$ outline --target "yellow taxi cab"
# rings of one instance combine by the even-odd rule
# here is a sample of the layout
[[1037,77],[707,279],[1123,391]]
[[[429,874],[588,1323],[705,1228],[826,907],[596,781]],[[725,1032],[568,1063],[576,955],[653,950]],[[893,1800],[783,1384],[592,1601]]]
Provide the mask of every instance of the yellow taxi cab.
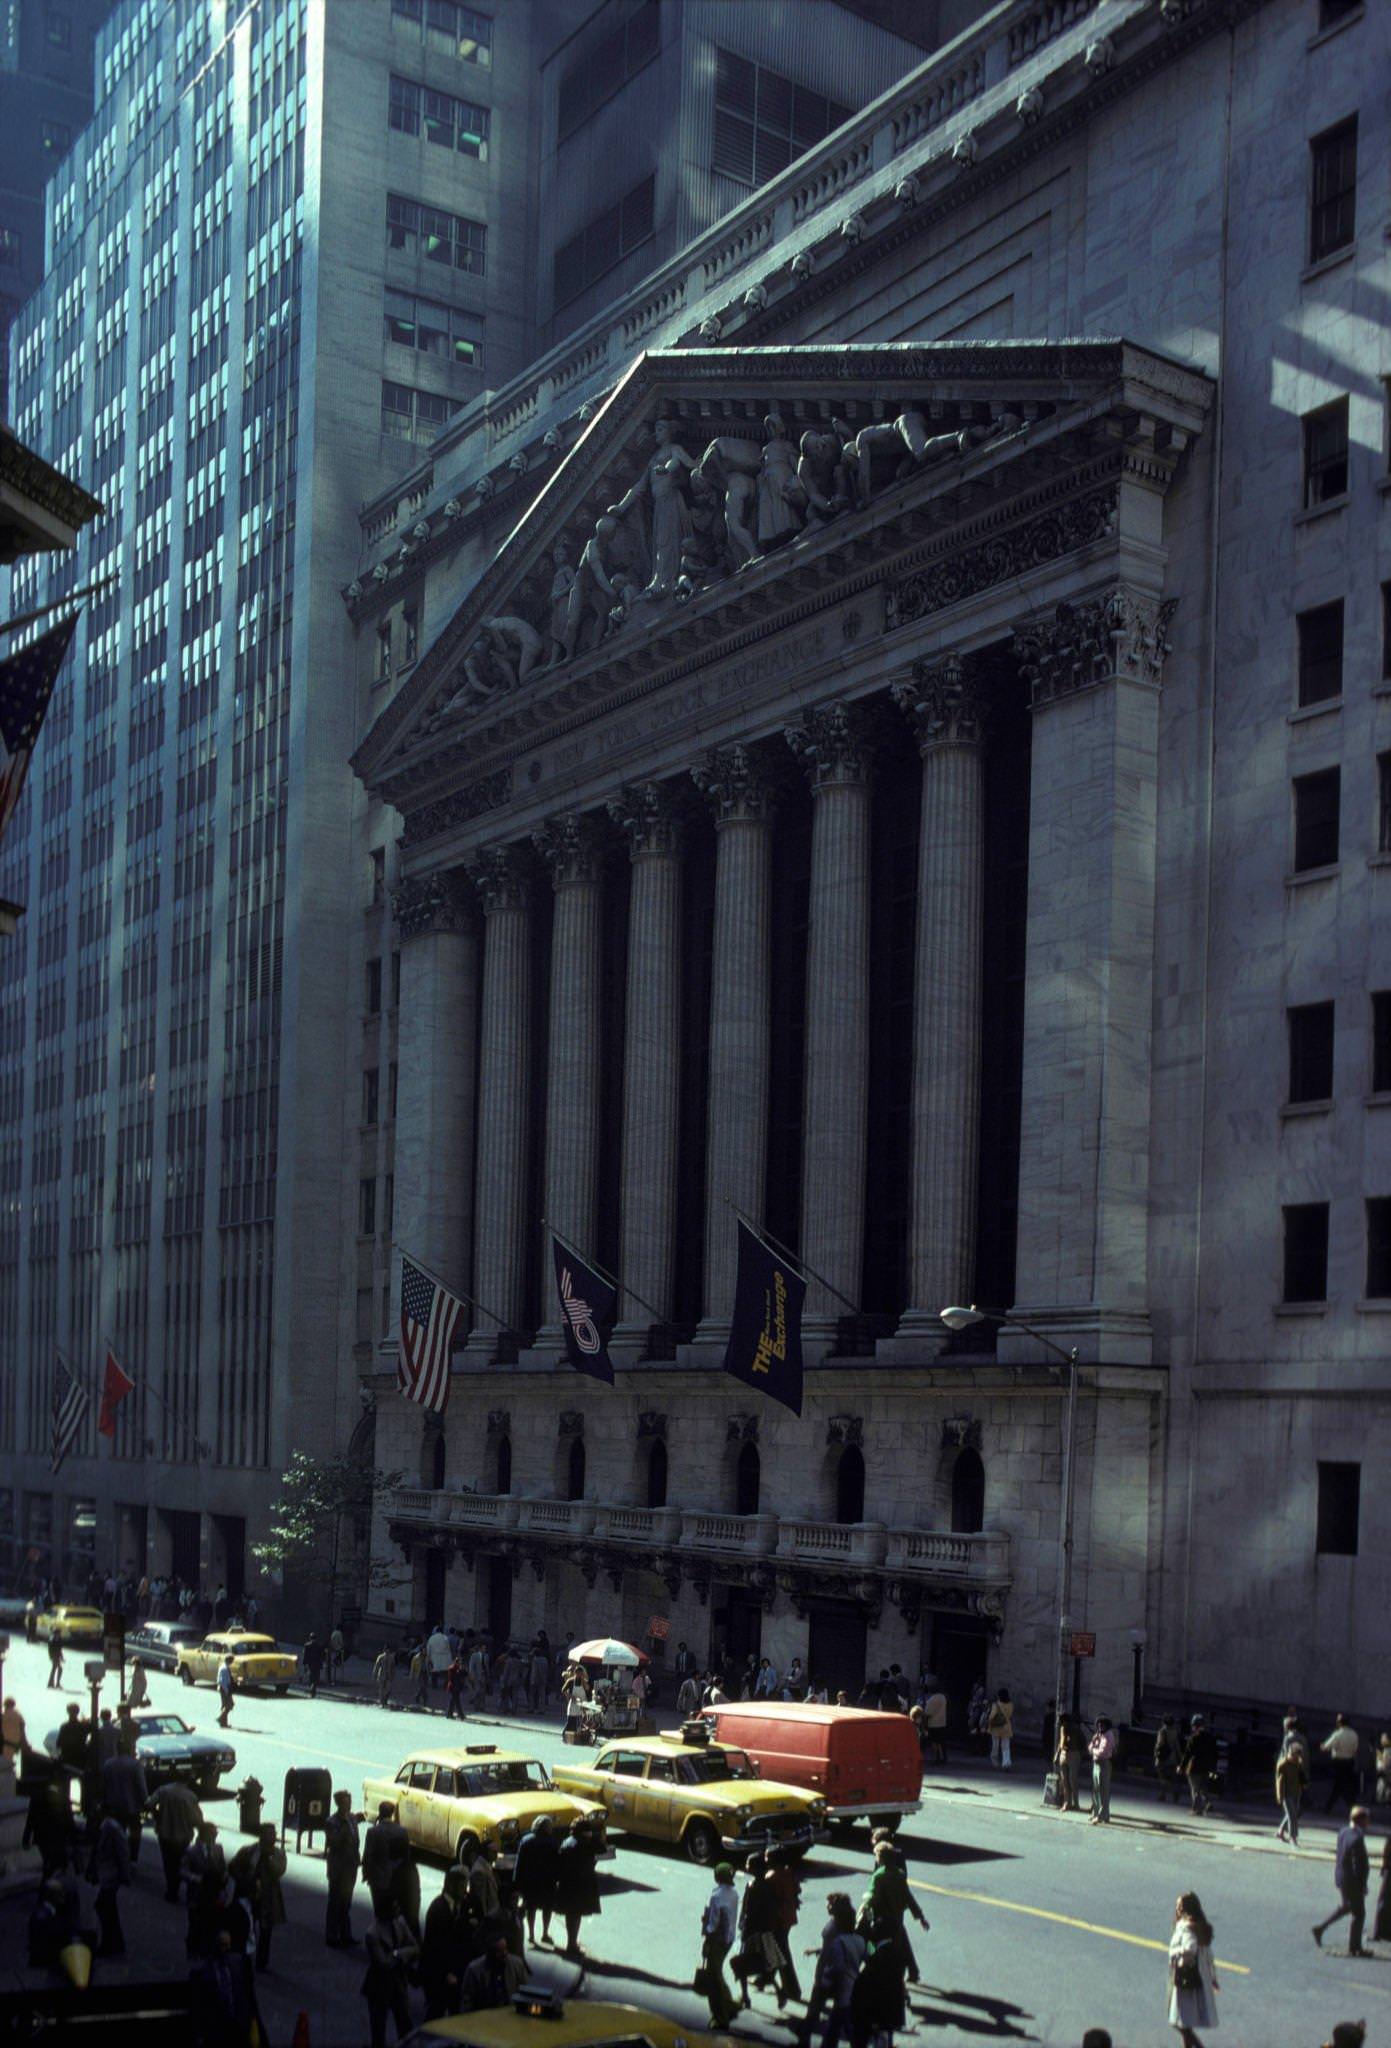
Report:
[[103,1616],[101,1611],[92,1607],[63,1604],[35,1614],[35,1637],[39,1640],[57,1638],[60,1642],[101,1641],[103,1634]]
[[792,1786],[763,1780],[747,1752],[709,1741],[707,1725],[691,1723],[678,1734],[615,1741],[601,1751],[593,1765],[564,1764],[556,1768],[556,1784],[602,1803],[611,1822],[634,1834],[682,1846],[693,1862],[708,1865],[721,1855],[745,1855],[756,1849],[782,1849],[800,1857],[826,1830],[827,1807],[824,1798]]
[[593,1821],[601,1857],[613,1854],[606,1842],[604,1808],[594,1800],[558,1790],[544,1764],[519,1752],[482,1744],[417,1750],[408,1757],[393,1778],[374,1778],[363,1781],[363,1811],[373,1820],[382,1801],[391,1802],[414,1847],[457,1861],[477,1847],[496,1846],[499,1867],[510,1868],[519,1840],[539,1815],[549,1814],[562,1832],[576,1818]]
[[625,2004],[575,1999],[562,2000],[542,1986],[526,1984],[515,1993],[511,2008],[494,2008],[430,2020],[406,2038],[403,2048],[433,2048],[433,2044],[454,2043],[466,2048],[534,2048],[539,2040],[558,2048],[735,2048],[731,2036],[687,2027],[662,2014]]
[[231,1653],[234,1690],[272,1689],[282,1696],[297,1675],[298,1665],[295,1655],[280,1648],[273,1637],[260,1633],[233,1630],[206,1637],[201,1643],[179,1646],[174,1669],[186,1686],[199,1682],[216,1683],[218,1670],[227,1654]]

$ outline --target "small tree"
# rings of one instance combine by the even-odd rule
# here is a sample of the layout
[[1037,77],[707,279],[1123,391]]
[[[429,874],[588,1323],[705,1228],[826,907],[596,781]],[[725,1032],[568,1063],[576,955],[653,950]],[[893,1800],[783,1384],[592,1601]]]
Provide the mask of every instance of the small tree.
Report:
[[401,1485],[403,1473],[375,1470],[348,1457],[320,1459],[296,1451],[286,1470],[278,1497],[271,1507],[271,1525],[265,1540],[250,1547],[262,1569],[292,1570],[303,1582],[327,1589],[330,1618],[339,1614],[339,1586],[346,1580],[370,1588],[393,1582],[399,1567],[371,1555],[370,1533],[374,1494]]

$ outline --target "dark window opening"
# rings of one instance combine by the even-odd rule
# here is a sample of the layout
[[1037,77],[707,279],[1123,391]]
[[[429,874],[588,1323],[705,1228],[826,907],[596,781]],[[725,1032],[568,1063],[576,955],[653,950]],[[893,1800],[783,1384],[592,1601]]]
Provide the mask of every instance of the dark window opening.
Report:
[[605,209],[555,252],[553,272],[553,305],[556,310],[573,300],[653,235],[655,215],[655,179],[651,174],[634,186],[619,202]]
[[852,109],[812,89],[797,84],[778,73],[725,50],[716,49],[713,170],[717,173],[749,186],[764,184],[851,116]]
[[1340,769],[1335,767],[1295,778],[1293,783],[1295,818],[1294,837],[1294,871],[1299,872],[1336,864],[1339,857],[1340,791]]
[[1311,201],[1309,243],[1309,262],[1315,262],[1353,243],[1355,228],[1355,203],[1357,143],[1357,120],[1354,115],[1311,141]]
[[1319,29],[1328,28],[1362,11],[1366,0],[1320,0],[1319,11]]
[[497,1440],[494,1457],[494,1492],[499,1495],[507,1495],[511,1493],[512,1477],[512,1447],[509,1435],[502,1435]]
[[376,1228],[376,1181],[374,1177],[365,1177],[360,1180],[359,1197],[359,1214],[358,1227],[360,1235],[374,1235]]
[[1318,1466],[1317,1549],[1320,1554],[1356,1556],[1358,1552],[1360,1505],[1360,1462],[1333,1462],[1320,1460]]
[[668,1456],[665,1442],[659,1438],[653,1438],[649,1448],[647,1462],[647,1473],[646,1504],[649,1509],[657,1509],[667,1506],[668,1490]]
[[365,984],[366,1011],[371,1015],[379,1014],[382,1006],[382,963],[380,958],[373,958],[366,961]]
[[1381,673],[1383,680],[1391,680],[1391,582],[1386,582],[1381,585]]
[[616,27],[583,53],[562,78],[558,89],[557,112],[559,140],[571,134],[660,51],[659,0],[638,0]]
[[445,1485],[446,1466],[446,1440],[442,1431],[435,1437],[432,1448],[431,1473],[431,1484],[434,1490],[441,1490]]
[[1341,696],[1342,690],[1344,623],[1344,602],[1340,599],[1297,615],[1298,651],[1298,703],[1301,708]]
[[1372,1072],[1371,1085],[1373,1093],[1391,1092],[1391,991],[1377,991],[1372,993]]
[[379,1069],[374,1067],[365,1070],[363,1076],[363,1107],[362,1122],[367,1125],[374,1125],[378,1120],[379,1092]]
[[974,1448],[966,1447],[959,1452],[952,1469],[951,1486],[951,1526],[953,1533],[974,1533],[983,1529],[984,1515],[985,1475],[981,1456]]
[[1283,1300],[1287,1303],[1315,1303],[1327,1300],[1329,1208],[1325,1201],[1286,1206],[1283,1211],[1284,1241],[1283,1272]]
[[758,1513],[761,1489],[761,1460],[757,1444],[747,1440],[741,1445],[735,1465],[734,1513],[738,1515],[750,1515]]
[[1391,854],[1391,751],[1383,751],[1377,755],[1378,787],[1378,851],[1382,854]]
[[1366,1200],[1366,1225],[1367,1229],[1365,1293],[1368,1299],[1385,1299],[1391,1296],[1391,1197],[1371,1197]]
[[1287,1011],[1289,1056],[1289,1103],[1294,1104],[1329,1100],[1333,1093],[1334,1029],[1335,1009],[1333,1001],[1292,1007]]
[[1348,488],[1348,399],[1342,397],[1304,416],[1302,421],[1304,453],[1304,504],[1307,509],[1344,495]]
[[566,1498],[571,1501],[583,1500],[585,1496],[586,1458],[584,1439],[581,1435],[571,1438],[567,1461]]
[[851,1444],[843,1449],[836,1472],[836,1511],[835,1518],[838,1523],[858,1523],[864,1521],[866,1472],[863,1454],[858,1446]]

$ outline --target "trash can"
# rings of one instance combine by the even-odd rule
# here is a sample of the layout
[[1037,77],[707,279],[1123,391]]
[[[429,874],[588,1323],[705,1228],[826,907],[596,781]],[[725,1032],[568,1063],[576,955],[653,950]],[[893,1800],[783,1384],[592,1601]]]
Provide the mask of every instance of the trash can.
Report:
[[263,1799],[263,1786],[253,1777],[249,1777],[237,1791],[239,1831],[252,1836],[258,1834],[262,1819]]
[[332,1803],[332,1776],[328,1770],[320,1768],[291,1768],[285,1775],[281,1830],[283,1839],[293,1828],[298,1852],[301,1835],[324,1831]]

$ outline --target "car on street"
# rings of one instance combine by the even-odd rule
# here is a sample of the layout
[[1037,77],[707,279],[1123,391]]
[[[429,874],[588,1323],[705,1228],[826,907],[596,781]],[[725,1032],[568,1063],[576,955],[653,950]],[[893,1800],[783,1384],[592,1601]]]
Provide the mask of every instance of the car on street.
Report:
[[382,1802],[390,1800],[414,1847],[459,1862],[475,1847],[495,1846],[499,1867],[510,1868],[519,1840],[539,1815],[548,1813],[562,1830],[579,1817],[594,1820],[600,1837],[600,1855],[612,1854],[607,1846],[603,1805],[591,1798],[558,1789],[543,1763],[522,1753],[482,1744],[416,1750],[404,1761],[393,1778],[374,1778],[363,1781],[363,1810],[371,1820]]
[[568,1997],[563,2001],[540,1985],[525,1985],[514,1994],[511,2008],[488,2008],[468,2014],[448,2015],[428,2022],[407,2036],[401,2048],[437,2048],[437,2044],[462,2044],[462,2048],[531,2048],[540,2039],[550,2048],[734,2048],[729,2036],[695,2029],[664,2015],[630,2005]]
[[273,1690],[283,1696],[299,1670],[295,1654],[282,1650],[273,1637],[260,1633],[233,1630],[207,1636],[199,1643],[180,1645],[176,1651],[175,1670],[186,1685],[202,1682],[216,1684],[218,1671],[226,1654],[231,1653],[234,1690]]
[[698,1864],[711,1864],[721,1855],[745,1855],[756,1849],[779,1848],[800,1856],[826,1831],[827,1803],[823,1796],[789,1785],[763,1780],[750,1756],[739,1749],[709,1742],[693,1728],[680,1734],[618,1740],[603,1748],[593,1765],[560,1764],[554,1773],[557,1785],[601,1802],[611,1823],[639,1836],[679,1846]]
[[126,1631],[125,1646],[128,1658],[138,1656],[147,1667],[172,1671],[176,1669],[178,1649],[186,1645],[192,1646],[203,1642],[203,1631],[195,1624],[177,1621],[147,1620]]
[[[175,1778],[189,1783],[202,1795],[214,1793],[222,1777],[236,1768],[236,1753],[224,1737],[200,1734],[177,1714],[161,1712],[137,1712],[132,1716],[137,1732],[135,1756],[142,1765],[150,1791]],[[58,1731],[55,1727],[45,1738],[44,1747],[50,1756],[58,1755]]]
[[23,1595],[0,1596],[0,1625],[6,1629],[25,1625],[29,1603]]
[[706,1706],[700,1714],[715,1742],[743,1749],[771,1778],[824,1796],[833,1825],[866,1818],[871,1825],[899,1826],[904,1816],[920,1810],[922,1767],[918,1733],[905,1714],[812,1703],[759,1700]]
[[57,1639],[64,1643],[100,1642],[103,1635],[103,1616],[101,1610],[88,1606],[62,1604],[36,1613],[34,1626],[36,1640]]

